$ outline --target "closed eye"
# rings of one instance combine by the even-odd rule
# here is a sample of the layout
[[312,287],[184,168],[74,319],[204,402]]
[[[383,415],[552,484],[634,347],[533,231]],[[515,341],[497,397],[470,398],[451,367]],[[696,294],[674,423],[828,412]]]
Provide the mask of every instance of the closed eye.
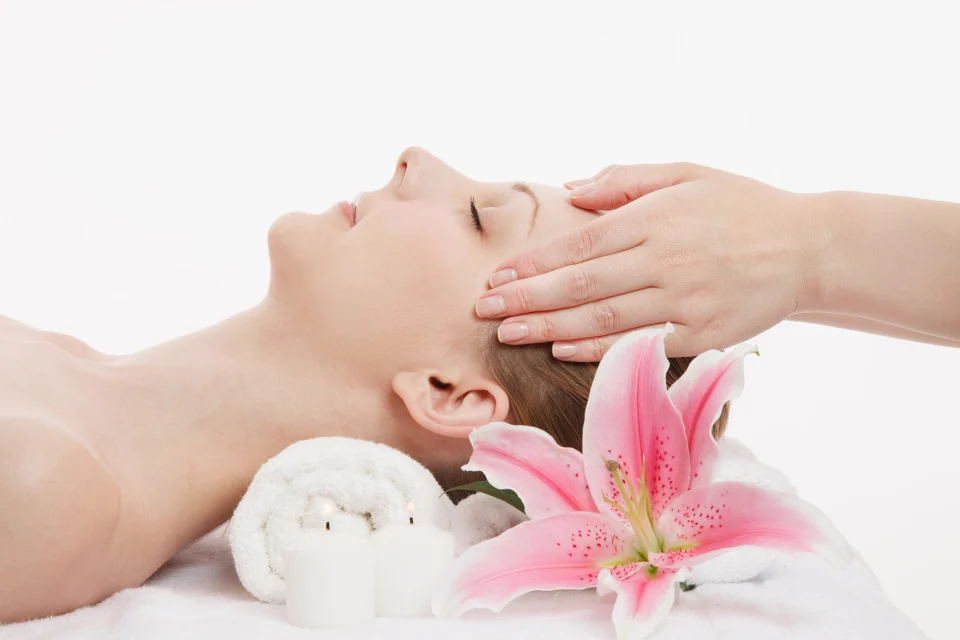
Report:
[[470,201],[470,210],[474,225],[478,232],[483,233],[483,229],[475,202],[475,198],[471,196]]

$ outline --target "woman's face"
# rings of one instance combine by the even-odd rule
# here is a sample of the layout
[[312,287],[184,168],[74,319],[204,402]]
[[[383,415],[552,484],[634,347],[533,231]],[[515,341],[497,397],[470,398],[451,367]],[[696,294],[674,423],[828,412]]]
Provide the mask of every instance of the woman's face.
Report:
[[[270,230],[270,248],[272,267],[271,296],[295,311],[307,327],[317,328],[323,335],[325,352],[349,349],[340,359],[356,377],[391,381],[400,372],[436,372],[440,385],[482,374],[478,354],[478,331],[483,323],[473,310],[496,266],[525,247],[546,242],[590,221],[595,215],[570,206],[562,189],[533,185],[477,182],[463,175],[422,149],[412,147],[400,154],[393,177],[383,188],[360,195],[354,220],[337,205],[321,215],[295,213],[282,216]],[[471,199],[478,213],[479,225],[471,213]]]

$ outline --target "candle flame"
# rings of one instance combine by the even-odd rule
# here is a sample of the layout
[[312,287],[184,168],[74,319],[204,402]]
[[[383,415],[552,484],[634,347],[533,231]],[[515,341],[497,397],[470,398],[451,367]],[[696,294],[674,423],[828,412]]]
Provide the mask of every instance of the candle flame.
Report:
[[331,512],[333,511],[331,506],[329,503],[324,505],[323,512],[323,516],[328,516],[333,513]]
[[415,507],[414,503],[410,502],[409,502],[407,506],[407,508],[408,512],[413,513],[415,509]]

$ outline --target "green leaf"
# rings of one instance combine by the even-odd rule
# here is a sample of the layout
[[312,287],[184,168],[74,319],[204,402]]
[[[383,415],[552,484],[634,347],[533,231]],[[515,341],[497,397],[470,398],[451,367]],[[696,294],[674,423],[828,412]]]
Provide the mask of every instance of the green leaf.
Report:
[[682,592],[688,592],[693,590],[698,586],[687,582],[680,582],[679,586]]
[[519,496],[513,491],[508,489],[500,489],[494,486],[485,480],[482,480],[448,489],[443,493],[448,493],[454,491],[470,491],[483,493],[503,501],[509,504],[520,511],[525,513],[525,508],[523,503]]

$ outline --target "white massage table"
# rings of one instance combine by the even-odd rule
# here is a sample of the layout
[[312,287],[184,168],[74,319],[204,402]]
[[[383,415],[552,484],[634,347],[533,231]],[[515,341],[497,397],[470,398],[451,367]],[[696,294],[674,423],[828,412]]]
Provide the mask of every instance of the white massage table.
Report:
[[[218,530],[181,552],[144,586],[119,593],[100,604],[59,617],[0,627],[0,640],[38,640],[42,638],[166,640],[328,639],[456,640],[525,638],[594,640],[615,638],[610,617],[611,600],[598,597],[593,591],[530,594],[510,604],[501,614],[475,610],[456,620],[382,618],[369,625],[346,630],[303,630],[286,624],[283,606],[260,604],[242,588],[235,574],[226,537]],[[666,623],[652,636],[652,640],[815,639],[913,640],[926,637],[886,599],[868,568],[859,561],[844,571],[835,570],[816,556],[784,556],[783,562],[753,582],[703,586],[681,595]]]

